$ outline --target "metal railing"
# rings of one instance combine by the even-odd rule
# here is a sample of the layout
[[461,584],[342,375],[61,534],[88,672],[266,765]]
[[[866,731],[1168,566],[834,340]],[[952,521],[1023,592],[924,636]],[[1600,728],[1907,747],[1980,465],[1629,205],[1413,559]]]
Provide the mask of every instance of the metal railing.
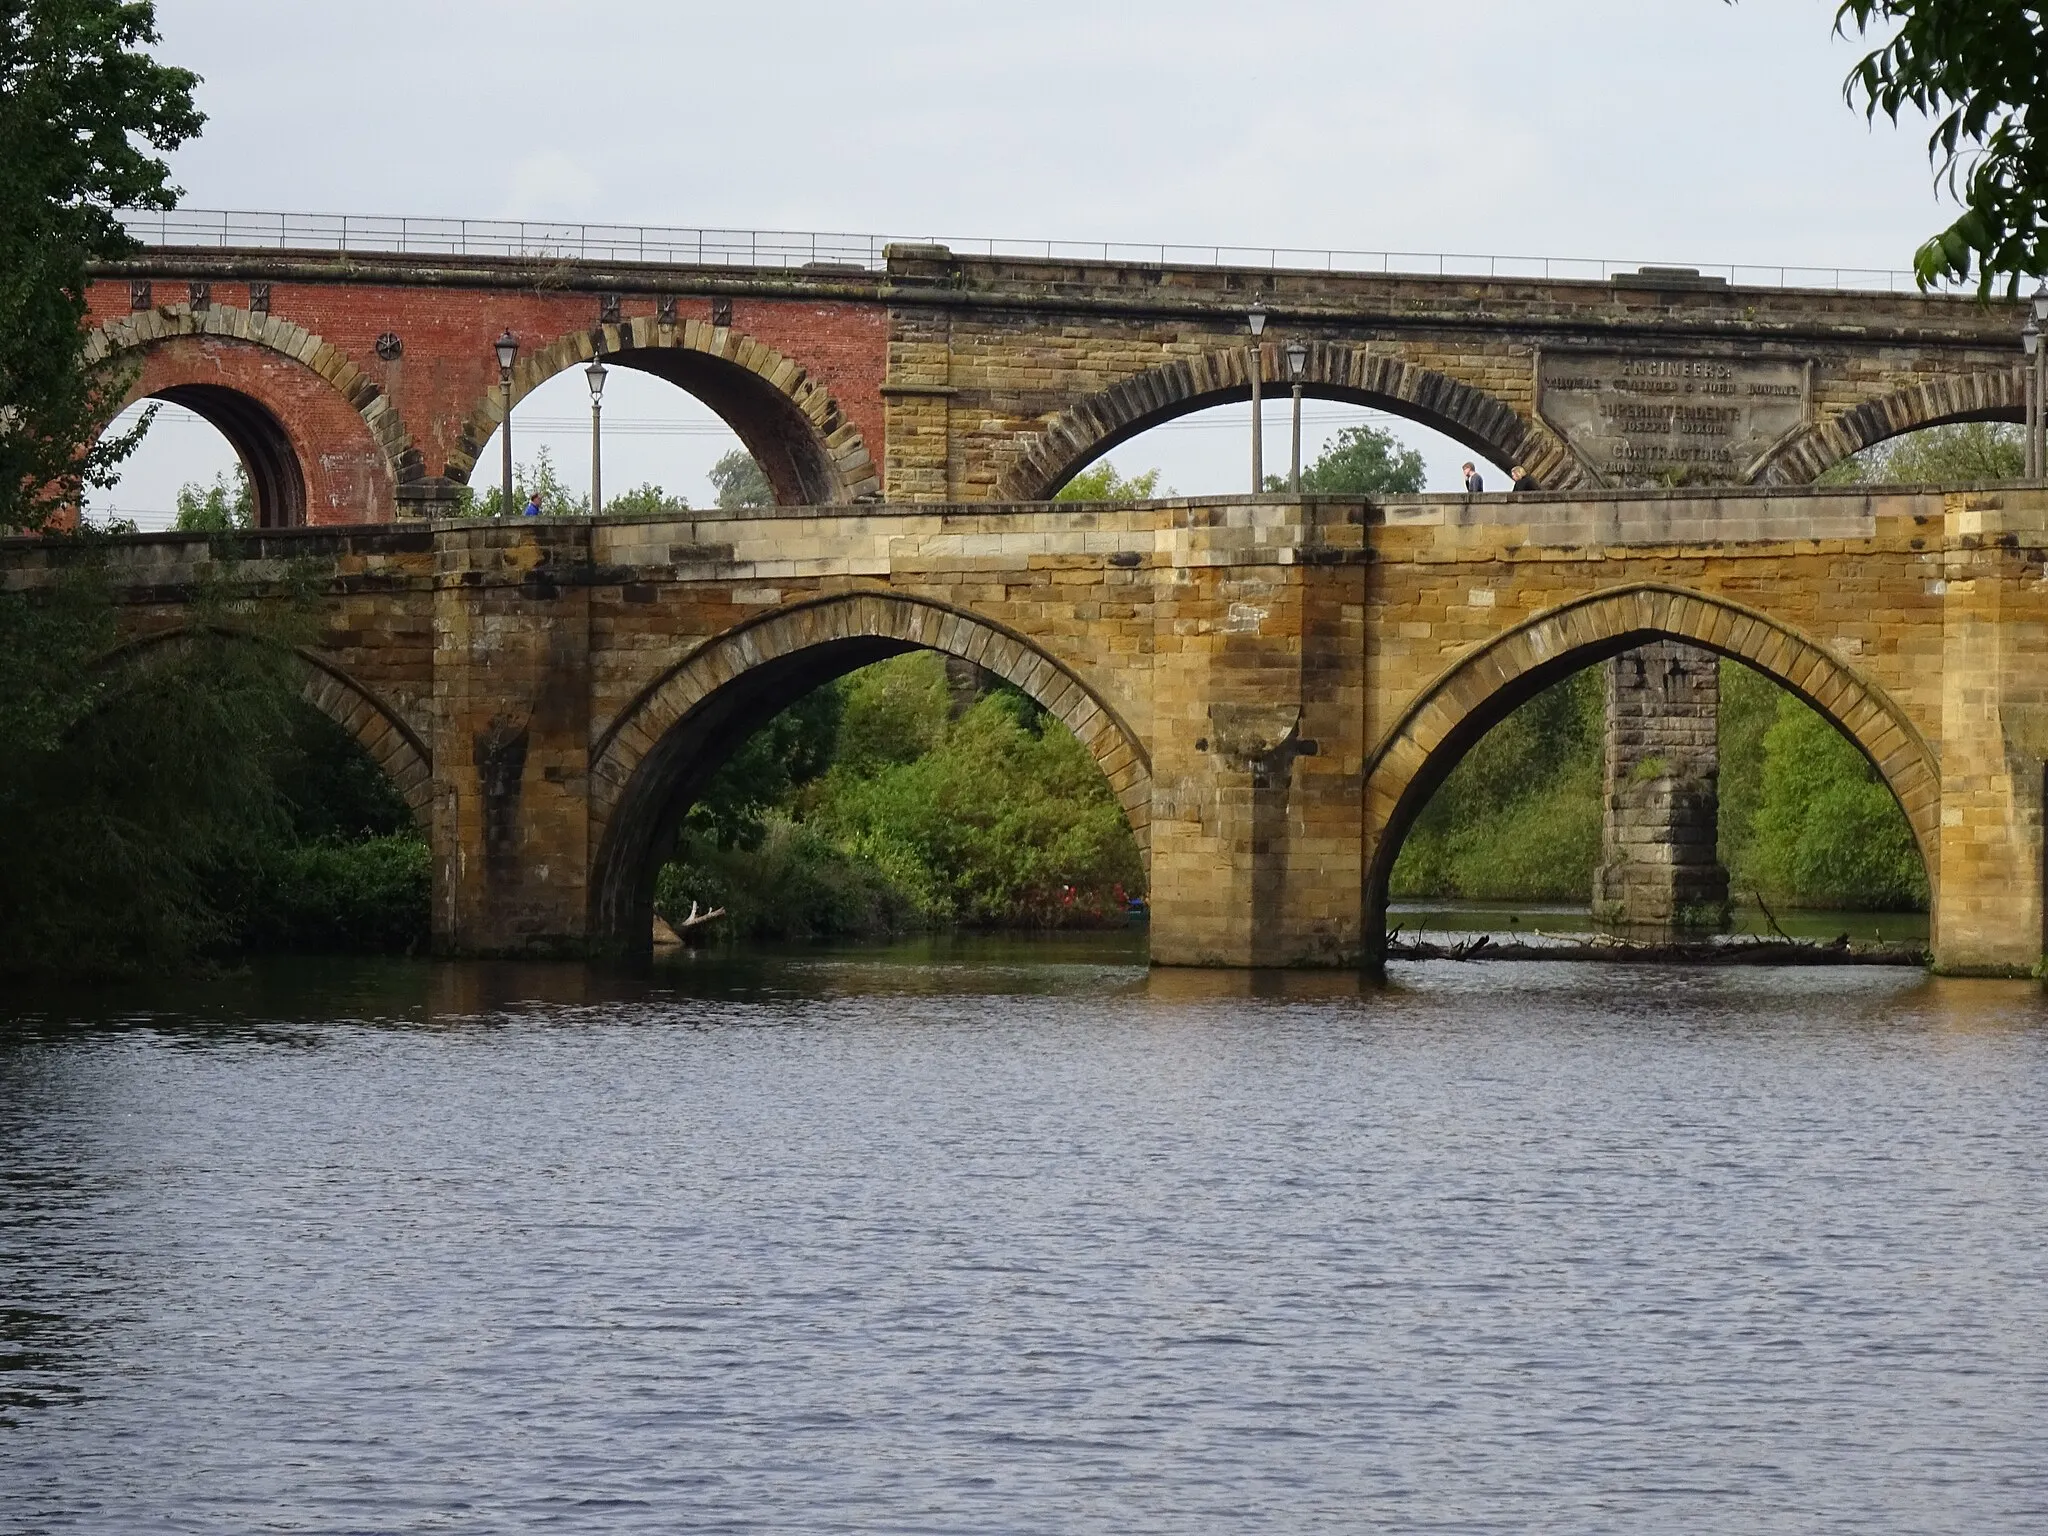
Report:
[[[1583,258],[1157,243],[1100,242],[642,226],[614,224],[220,210],[125,211],[121,221],[136,239],[151,247],[259,248],[340,253],[352,252],[784,268],[831,264],[878,272],[891,243],[940,243],[958,254],[1171,265],[1244,267],[1277,271],[1327,271],[1457,277],[1603,280],[1670,263]],[[1914,274],[1900,269],[1740,264],[1687,264],[1683,269],[1740,286],[1808,287],[1877,291],[1914,291]]]

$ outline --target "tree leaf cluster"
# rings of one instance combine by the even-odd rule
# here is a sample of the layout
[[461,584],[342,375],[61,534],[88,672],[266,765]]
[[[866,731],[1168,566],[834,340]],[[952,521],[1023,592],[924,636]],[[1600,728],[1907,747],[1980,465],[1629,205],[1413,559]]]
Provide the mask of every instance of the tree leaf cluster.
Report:
[[182,532],[228,532],[251,529],[255,522],[252,488],[245,471],[237,466],[232,478],[218,473],[210,484],[187,482],[176,494],[175,528]]
[[0,8],[0,532],[41,529],[77,507],[85,490],[108,487],[147,426],[102,438],[101,427],[118,411],[127,380],[114,371],[85,364],[87,263],[133,249],[116,210],[174,206],[168,168],[160,157],[197,133],[204,119],[193,103],[194,73],[158,63],[147,50],[158,41],[154,6],[142,0],[18,0]]
[[1843,0],[1836,13],[1837,33],[1892,28],[1888,39],[1858,62],[1845,83],[1845,97],[1872,118],[1881,113],[1895,123],[1908,107],[1933,121],[1927,148],[1939,183],[1963,205],[1960,217],[1921,246],[1914,255],[1915,276],[1924,288],[1945,280],[1966,281],[1975,273],[1980,295],[1988,297],[2000,276],[2016,294],[2021,276],[2048,273],[2042,242],[2044,204],[2048,204],[2048,151],[2034,116],[2048,93],[2048,60],[2040,7],[2015,0]]
[[[995,682],[962,711],[938,655],[922,651],[870,666],[813,693],[748,743],[720,774],[685,823],[676,856],[659,877],[657,908],[674,921],[692,901],[728,910],[727,937],[802,937],[896,931],[907,926],[1056,926],[1120,921],[1128,900],[1143,893],[1143,863],[1120,809],[1092,758],[1072,734],[1012,686]],[[789,786],[773,796],[742,791],[754,781]],[[735,833],[728,818],[753,819],[754,829]],[[723,809],[701,816],[708,800]]]
[[[1302,472],[1301,489],[1306,493],[1363,496],[1416,494],[1423,489],[1426,479],[1425,457],[1418,450],[1402,447],[1392,434],[1367,424],[1344,428]],[[1266,476],[1266,490],[1274,492],[1286,491],[1289,487],[1285,476]]]
[[745,449],[733,449],[717,460],[707,474],[715,493],[715,504],[722,509],[772,506],[775,500],[770,482],[758,462]]

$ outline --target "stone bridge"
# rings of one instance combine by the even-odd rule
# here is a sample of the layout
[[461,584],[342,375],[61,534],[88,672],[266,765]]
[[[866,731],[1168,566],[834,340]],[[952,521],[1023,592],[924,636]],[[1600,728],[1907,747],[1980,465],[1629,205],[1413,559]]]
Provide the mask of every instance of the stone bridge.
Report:
[[[304,648],[308,697],[352,730],[412,804],[435,849],[434,934],[446,950],[475,953],[634,951],[647,946],[653,872],[679,814],[724,753],[775,711],[831,675],[918,646],[961,657],[1011,680],[1073,729],[1103,769],[1149,858],[1156,963],[1369,966],[1380,954],[1388,874],[1406,828],[1460,754],[1517,704],[1574,670],[1662,638],[1739,658],[1805,698],[1858,744],[1903,805],[1930,877],[1936,962],[1953,970],[2027,972],[2043,953],[2042,790],[2048,751],[2048,491],[1797,491],[1752,487],[1353,500],[1250,497],[1130,504],[839,504],[646,520],[480,522],[125,538],[110,553],[131,636],[177,631],[201,586],[262,602],[313,601],[319,635]],[[73,554],[59,543],[0,544],[0,582],[32,588]],[[1029,458],[965,455],[994,475],[1025,473]],[[355,397],[367,431],[379,399],[362,385]]]
[[[1306,395],[1382,408],[1442,431],[1500,467],[1523,462],[1547,490],[1655,483],[1801,484],[1850,452],[1901,432],[1948,421],[2021,416],[2017,309],[1948,297],[1731,286],[1660,268],[1602,282],[1430,277],[957,256],[940,246],[896,246],[881,271],[823,264],[791,269],[165,247],[99,269],[89,295],[96,355],[134,367],[129,396],[174,399],[210,418],[249,467],[265,526],[428,520],[448,508],[504,414],[492,341],[508,328],[521,343],[513,399],[595,355],[666,378],[701,397],[738,432],[786,505],[1022,501],[1048,497],[1089,461],[1130,436],[1189,412],[1248,397],[1253,366],[1270,389],[1285,388],[1287,342],[1307,343]],[[1255,302],[1271,315],[1255,365],[1244,317]]]

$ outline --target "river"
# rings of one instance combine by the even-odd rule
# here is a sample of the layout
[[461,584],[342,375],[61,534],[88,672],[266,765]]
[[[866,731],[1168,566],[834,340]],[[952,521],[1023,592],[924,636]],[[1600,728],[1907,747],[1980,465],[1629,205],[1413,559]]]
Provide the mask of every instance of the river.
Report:
[[0,1527],[12,1532],[730,1531],[2038,1531],[2048,1527],[2047,1005],[2033,984],[1943,981],[1913,971],[1450,963],[1396,965],[1384,986],[1345,976],[1146,972],[1138,939],[1102,939],[688,959],[640,979],[566,967],[299,962],[202,984],[11,998],[0,1026]]

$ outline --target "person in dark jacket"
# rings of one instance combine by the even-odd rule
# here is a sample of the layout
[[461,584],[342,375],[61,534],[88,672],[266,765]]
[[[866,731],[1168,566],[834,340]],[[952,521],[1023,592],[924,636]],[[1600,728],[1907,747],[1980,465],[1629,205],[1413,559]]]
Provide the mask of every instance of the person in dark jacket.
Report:
[[1517,464],[1510,471],[1513,491],[1518,492],[1533,492],[1540,488],[1537,483],[1524,466]]
[[1469,494],[1478,494],[1484,491],[1484,481],[1473,463],[1467,462],[1462,467],[1463,489]]

